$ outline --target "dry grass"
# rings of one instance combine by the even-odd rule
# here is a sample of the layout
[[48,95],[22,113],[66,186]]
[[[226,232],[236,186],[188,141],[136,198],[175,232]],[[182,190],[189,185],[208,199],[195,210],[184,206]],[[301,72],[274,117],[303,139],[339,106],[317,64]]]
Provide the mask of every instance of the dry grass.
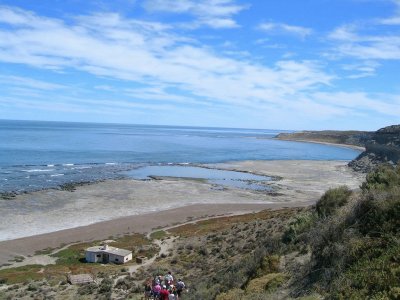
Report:
[[[234,271],[231,267],[242,269],[248,268],[250,257],[254,264],[255,272],[262,275],[276,270],[279,263],[279,257],[266,257],[262,252],[254,254],[254,250],[259,244],[277,234],[282,233],[288,222],[296,215],[304,210],[304,208],[289,208],[278,210],[266,210],[258,213],[236,216],[223,217],[180,226],[169,230],[171,235],[180,236],[174,243],[174,248],[157,259],[153,265],[135,275],[135,281],[131,281],[137,287],[141,287],[142,282],[155,274],[163,274],[170,270],[178,277],[182,277],[193,292],[193,297],[208,294],[211,299],[221,292],[221,283],[212,284],[213,278],[227,274],[233,275],[223,280],[231,281],[232,285],[243,285],[247,279],[245,275],[240,283],[234,282]],[[91,242],[72,245],[56,254],[59,259],[56,265],[42,266],[28,266],[21,270],[11,269],[0,272],[0,278],[5,278],[9,283],[45,280],[49,282],[55,282],[55,290],[64,292],[63,297],[70,297],[79,292],[75,289],[69,289],[59,283],[65,280],[65,274],[69,272],[73,274],[86,273],[103,276],[102,274],[117,276],[121,273],[122,266],[113,265],[87,264],[82,261],[85,249],[100,242]],[[159,249],[154,247],[151,240],[139,234],[134,234],[116,238],[108,244],[116,247],[129,249],[138,254],[151,256]],[[151,238],[165,238],[168,234],[161,230],[154,234]],[[96,290],[92,294],[84,295],[85,299],[94,299],[98,296]],[[132,299],[140,294],[129,294]],[[123,293],[114,287],[114,293]],[[29,291],[28,295],[36,295],[34,291]],[[22,287],[17,291],[22,291],[26,287]],[[188,300],[192,296],[186,296]],[[13,295],[18,295],[16,291]]]
[[223,217],[210,219],[201,221],[180,226],[169,230],[169,232],[175,235],[178,235],[182,237],[201,236],[214,232],[218,232],[230,229],[233,224],[240,223],[252,222],[258,219],[264,221],[275,218],[282,219],[290,218],[295,214],[303,210],[303,208],[285,208],[278,210],[264,210],[257,213],[234,216]]
[[266,292],[272,292],[284,284],[287,279],[287,275],[280,273],[272,273],[256,278],[250,281],[247,286],[245,291],[249,293],[253,292],[257,293]]
[[[65,249],[61,250],[53,255],[57,260],[56,265],[28,265],[23,267],[0,270],[0,278],[9,284],[20,283],[25,283],[32,280],[41,280],[43,279],[60,281],[65,279],[67,273],[77,274],[84,273],[89,273],[95,275],[101,272],[106,272],[110,274],[116,274],[121,271],[122,266],[110,264],[106,266],[99,264],[89,264],[85,262],[85,249],[91,246],[98,245],[101,241],[74,244]],[[144,234],[134,234],[117,238],[109,245],[120,248],[128,249],[132,251],[151,258],[158,250],[157,246],[152,244],[150,240],[146,238]]]

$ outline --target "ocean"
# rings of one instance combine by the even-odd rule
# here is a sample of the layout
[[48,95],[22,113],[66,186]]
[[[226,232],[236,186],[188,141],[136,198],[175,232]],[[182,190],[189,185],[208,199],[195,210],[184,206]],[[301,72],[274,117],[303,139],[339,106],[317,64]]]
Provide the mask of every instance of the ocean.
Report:
[[247,160],[351,160],[358,155],[359,151],[347,148],[309,143],[291,142],[271,139],[279,133],[288,131],[263,129],[245,129],[190,127],[143,125],[109,124],[27,121],[0,120],[0,193],[16,192],[20,193],[58,187],[66,183],[89,182],[114,178],[125,178],[128,171],[143,166],[162,165],[214,163]]

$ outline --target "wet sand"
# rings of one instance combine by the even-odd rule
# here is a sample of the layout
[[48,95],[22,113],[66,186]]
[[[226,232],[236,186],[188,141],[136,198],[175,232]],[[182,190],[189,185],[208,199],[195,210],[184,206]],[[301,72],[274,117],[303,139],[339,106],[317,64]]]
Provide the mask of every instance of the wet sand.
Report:
[[[8,206],[0,207],[0,211],[4,221],[4,231],[14,230],[16,234],[26,234],[31,236],[0,242],[0,264],[6,263],[9,259],[19,255],[32,255],[36,251],[50,247],[55,248],[72,242],[105,239],[111,236],[136,232],[144,233],[158,227],[165,227],[173,224],[186,222],[191,218],[201,218],[219,215],[248,213],[270,208],[304,206],[312,204],[329,188],[345,184],[356,189],[364,178],[346,167],[346,162],[330,161],[246,161],[240,162],[206,165],[207,167],[252,172],[263,175],[282,177],[281,180],[270,182],[276,193],[273,195],[265,193],[231,188],[220,190],[203,181],[176,179],[167,178],[162,180],[141,181],[131,180],[111,180],[95,184],[79,187],[73,192],[51,190],[22,195],[8,202]],[[145,208],[159,208],[160,211],[146,211]],[[54,231],[49,233],[35,234],[35,229],[39,232]],[[57,230],[61,224],[67,229]],[[168,207],[171,202],[176,207]]]

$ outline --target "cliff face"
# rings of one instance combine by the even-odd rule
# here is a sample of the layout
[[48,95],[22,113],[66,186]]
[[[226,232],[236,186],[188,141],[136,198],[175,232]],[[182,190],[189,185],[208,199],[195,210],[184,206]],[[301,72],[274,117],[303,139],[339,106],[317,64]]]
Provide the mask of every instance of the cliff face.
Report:
[[369,141],[365,143],[366,150],[357,157],[356,159],[349,163],[350,167],[357,171],[368,172],[374,169],[378,165],[384,163],[395,164],[400,161],[400,125],[393,125],[380,129],[374,133]]

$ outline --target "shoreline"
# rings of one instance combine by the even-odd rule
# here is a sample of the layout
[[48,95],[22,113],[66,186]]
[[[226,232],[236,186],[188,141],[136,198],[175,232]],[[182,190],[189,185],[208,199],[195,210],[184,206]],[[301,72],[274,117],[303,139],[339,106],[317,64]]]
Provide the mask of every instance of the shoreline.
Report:
[[363,152],[364,150],[365,152],[366,148],[361,146],[351,145],[345,144],[335,143],[320,141],[311,140],[303,139],[298,139],[282,138],[274,137],[273,139],[281,141],[297,142],[308,143],[312,143],[326,145],[334,146],[338,147],[347,148]]
[[[57,248],[61,245],[79,241],[98,240],[114,235],[138,232],[147,232],[153,229],[185,222],[189,219],[251,212],[271,208],[308,206],[315,203],[328,188],[345,184],[356,190],[363,179],[361,175],[350,170],[343,161],[242,161],[236,162],[203,165],[203,166],[227,170],[246,171],[281,178],[269,183],[277,193],[273,195],[266,193],[230,188],[219,190],[213,189],[212,185],[203,182],[179,179],[169,179],[142,181],[128,180],[112,180],[78,187],[75,192],[61,191],[39,192],[28,195],[21,195],[14,200],[3,202],[0,211],[4,216],[2,230],[3,234],[25,233],[25,237],[4,240],[0,242],[0,265],[19,255],[33,255],[35,251],[51,248]],[[138,204],[148,208],[154,206],[161,209],[158,211],[144,211],[137,213]],[[173,208],[166,206],[171,201],[178,201],[179,207]],[[40,233],[43,228],[50,228],[50,232]],[[57,230],[63,224],[69,227]]]
[[[171,165],[174,166],[186,166],[184,165],[204,167],[209,163],[201,163],[193,162],[187,163],[181,162],[167,163],[169,162],[159,163],[142,162],[106,163],[91,163],[51,164],[27,165],[27,167],[43,168],[51,166],[51,167],[58,166],[70,166],[88,165],[96,167],[106,166],[113,167],[118,165],[119,169],[115,172],[111,170],[109,175],[104,177],[88,178],[73,179],[73,180],[59,182],[59,183],[44,186],[37,185],[26,189],[22,189],[15,187],[12,189],[7,189],[0,191],[0,200],[12,200],[21,195],[44,191],[52,190],[56,191],[61,190],[73,191],[77,187],[84,185],[89,185],[96,184],[103,181],[127,179],[127,175],[122,175],[123,172],[133,170],[137,168],[156,165],[167,166]],[[257,137],[257,139],[279,140],[280,141],[297,142],[327,145],[342,148],[346,148],[364,152],[365,148],[359,146],[327,142],[302,139],[294,139],[280,138],[276,136],[274,137],[267,137],[263,138]],[[229,163],[230,160],[225,161],[223,160],[217,164]],[[273,159],[275,160],[282,161],[282,159]],[[60,175],[65,175],[63,174],[56,174],[53,176]],[[269,161],[267,160],[258,160],[261,161]],[[44,172],[48,170],[40,170]],[[239,163],[242,160],[238,160]],[[64,172],[61,169],[60,172]],[[52,181],[52,179],[46,181]]]

